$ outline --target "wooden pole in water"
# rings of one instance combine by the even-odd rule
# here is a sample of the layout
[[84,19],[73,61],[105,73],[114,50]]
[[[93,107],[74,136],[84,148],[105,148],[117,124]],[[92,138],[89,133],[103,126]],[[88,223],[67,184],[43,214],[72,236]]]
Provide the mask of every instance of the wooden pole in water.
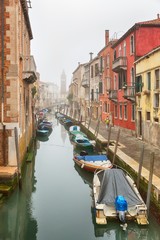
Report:
[[16,152],[17,163],[18,173],[18,181],[19,187],[21,190],[22,185],[21,172],[20,161],[19,156],[19,152],[18,137],[18,131],[16,126],[14,129],[15,140]]
[[149,181],[148,185],[147,198],[146,204],[147,208],[147,214],[149,215],[150,200],[151,193],[152,181],[153,176],[154,162],[154,152],[151,152],[150,166]]
[[108,155],[109,147],[110,142],[111,130],[111,124],[109,127],[108,135],[107,148],[106,154]]
[[118,144],[120,133],[120,128],[119,128],[117,136],[115,149],[113,158],[113,162],[112,163],[114,164],[117,150]]
[[144,152],[144,143],[142,146],[139,162],[139,167],[137,181],[137,187],[139,190],[139,187],[141,175],[143,162]]

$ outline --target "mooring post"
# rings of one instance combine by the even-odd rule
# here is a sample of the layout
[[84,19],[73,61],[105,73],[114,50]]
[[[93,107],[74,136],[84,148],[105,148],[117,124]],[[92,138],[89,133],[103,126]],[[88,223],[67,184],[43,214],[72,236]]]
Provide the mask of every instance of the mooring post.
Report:
[[95,130],[95,134],[94,134],[96,137],[96,141],[99,133],[99,131],[100,119],[99,119]]
[[117,150],[119,140],[120,132],[120,128],[119,128],[116,141],[115,149],[113,158],[113,162],[112,163],[114,164]]
[[14,129],[15,140],[16,154],[17,161],[18,175],[18,180],[19,188],[23,187],[22,186],[21,171],[20,163],[19,154],[18,138],[18,131],[16,126]]
[[146,204],[147,208],[147,214],[149,215],[150,200],[151,193],[152,181],[153,176],[154,162],[154,152],[151,152],[150,166],[149,179],[148,187],[147,196]]
[[106,153],[108,156],[109,146],[110,142],[111,130],[111,124],[109,127],[108,136],[107,145],[107,149]]
[[142,146],[139,162],[139,167],[137,181],[137,187],[139,190],[139,187],[141,175],[143,162],[144,152],[144,143]]

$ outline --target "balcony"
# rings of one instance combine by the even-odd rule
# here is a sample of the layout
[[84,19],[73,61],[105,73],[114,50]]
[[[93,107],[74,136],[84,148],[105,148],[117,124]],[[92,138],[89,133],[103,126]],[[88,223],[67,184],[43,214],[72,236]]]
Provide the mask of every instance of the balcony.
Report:
[[109,95],[109,99],[113,101],[117,101],[117,96],[118,90],[110,90]]
[[23,61],[23,79],[26,83],[31,84],[32,84],[37,80],[36,71],[36,67],[35,63],[34,58],[33,56],[28,56],[26,57],[22,57]]
[[126,99],[134,102],[135,100],[135,87],[133,86],[124,86],[126,87],[122,89],[124,89],[124,96],[122,96]]
[[118,73],[119,72],[122,70],[127,70],[127,58],[125,57],[118,57],[117,59],[113,61],[112,68],[113,71]]
[[89,80],[87,79],[83,79],[82,82],[82,87],[87,88],[89,87]]

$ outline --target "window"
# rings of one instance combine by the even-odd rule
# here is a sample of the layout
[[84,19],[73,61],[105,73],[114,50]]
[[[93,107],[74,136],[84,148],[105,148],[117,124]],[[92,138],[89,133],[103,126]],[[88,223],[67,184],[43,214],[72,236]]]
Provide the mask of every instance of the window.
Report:
[[114,90],[117,90],[117,76],[114,76]]
[[154,106],[155,108],[159,108],[159,93],[155,93],[154,96]]
[[142,92],[142,76],[140,75],[141,76],[137,76],[136,79],[136,83],[135,88],[136,92]]
[[114,50],[114,60],[116,60],[116,50]]
[[159,123],[159,118],[158,117],[154,117],[154,122]]
[[119,110],[119,115],[120,117],[118,118],[122,119],[122,105],[120,105]]
[[96,63],[95,66],[95,76],[98,76],[99,72],[98,63]]
[[126,84],[126,72],[125,71],[121,71],[118,75],[119,79],[119,89],[123,89],[121,88],[125,85],[123,84]]
[[119,47],[119,51],[118,55],[120,58],[122,54],[122,50],[120,45]]
[[110,62],[110,55],[108,53],[107,58],[107,63],[106,64],[107,68],[109,68]]
[[104,112],[107,112],[107,103],[105,101],[104,106]]
[[91,89],[91,101],[95,100],[94,99],[94,89]]
[[132,104],[131,115],[132,113],[131,117],[132,121],[135,121],[135,104]]
[[116,119],[118,116],[118,110],[117,105],[114,105],[114,113]]
[[151,72],[148,72],[147,75],[147,90],[151,90]]
[[99,94],[103,94],[103,84],[101,80],[99,83]]
[[158,68],[156,71],[155,69],[155,89],[159,89],[160,87],[160,72]]
[[101,55],[100,60],[100,71],[102,74],[103,70],[103,57]]
[[123,47],[123,55],[125,58],[126,54],[126,42],[124,42]]
[[91,67],[91,78],[93,78],[93,64]]
[[146,112],[146,120],[149,121],[150,121],[150,112]]
[[131,73],[131,86],[134,86],[134,81],[135,83],[134,76],[134,68],[132,66]]
[[132,35],[130,39],[130,54],[133,54],[134,52],[134,36]]
[[124,118],[126,121],[128,117],[127,110],[127,104],[125,104],[124,107]]

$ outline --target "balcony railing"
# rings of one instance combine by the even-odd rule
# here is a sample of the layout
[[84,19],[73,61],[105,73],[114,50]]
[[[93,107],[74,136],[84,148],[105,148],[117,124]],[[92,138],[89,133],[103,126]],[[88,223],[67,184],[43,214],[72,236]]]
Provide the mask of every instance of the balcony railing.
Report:
[[36,65],[34,59],[34,57],[32,56],[29,56],[21,58],[23,59],[23,80],[25,80],[28,84],[32,84],[33,83],[37,80],[36,71]]
[[116,72],[120,72],[122,70],[126,70],[127,68],[127,58],[125,57],[118,57],[117,59],[113,61],[112,68],[113,71]]
[[126,86],[124,89],[124,96],[123,97],[129,100],[134,101],[135,101],[135,86]]
[[117,100],[117,95],[118,91],[116,90],[110,90],[109,95],[109,99],[112,100]]

